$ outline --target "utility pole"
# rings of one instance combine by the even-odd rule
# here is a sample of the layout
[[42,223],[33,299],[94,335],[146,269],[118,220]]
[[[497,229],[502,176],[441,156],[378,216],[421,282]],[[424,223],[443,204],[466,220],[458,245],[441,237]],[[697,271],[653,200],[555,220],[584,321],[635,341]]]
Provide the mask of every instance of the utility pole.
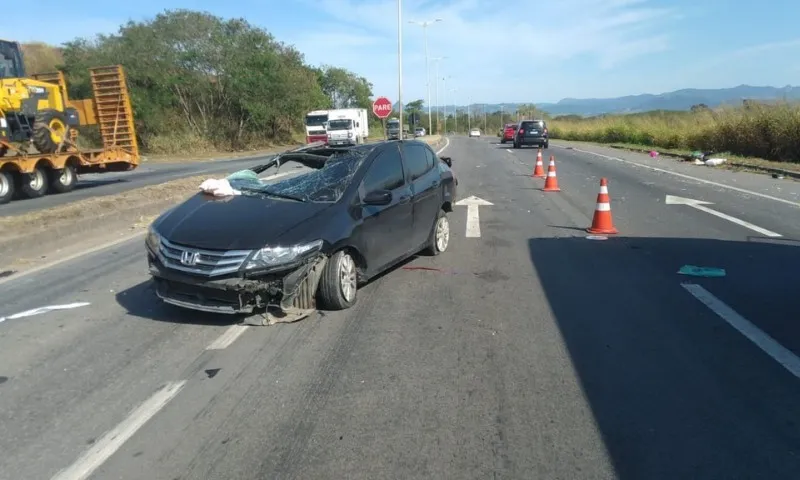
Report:
[[432,118],[431,97],[430,80],[429,67],[428,52],[427,29],[428,26],[443,20],[437,18],[431,21],[415,22],[417,21],[409,21],[409,23],[420,25],[423,29],[425,57],[426,75],[427,99],[429,125],[428,134],[430,134],[432,129]]
[[403,131],[404,133],[403,113],[404,107],[402,98],[403,88],[402,81],[403,77],[402,54],[402,0],[397,0],[397,5],[398,39],[398,92],[400,133],[399,135],[400,139],[404,138]]

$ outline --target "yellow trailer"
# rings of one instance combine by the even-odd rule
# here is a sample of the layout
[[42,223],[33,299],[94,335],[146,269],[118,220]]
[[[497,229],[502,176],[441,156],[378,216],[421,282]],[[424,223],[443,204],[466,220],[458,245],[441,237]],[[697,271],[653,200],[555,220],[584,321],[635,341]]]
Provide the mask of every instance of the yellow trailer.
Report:
[[[131,103],[124,71],[121,65],[90,68],[93,99],[72,100],[68,98],[65,80],[62,72],[19,77],[12,77],[14,62],[7,60],[4,71],[3,57],[0,56],[0,168],[0,204],[9,202],[18,190],[25,197],[34,198],[53,192],[60,193],[74,189],[79,174],[127,171],[138,167],[140,159]],[[90,150],[80,149],[76,143],[78,125],[98,125],[103,147]],[[26,128],[11,129],[15,125],[22,128],[27,120],[23,106],[28,112],[40,112],[34,115],[36,130],[29,121]],[[50,152],[37,152],[36,134],[40,145]],[[43,122],[43,111],[50,112],[49,122]],[[21,65],[21,54],[18,59]]]

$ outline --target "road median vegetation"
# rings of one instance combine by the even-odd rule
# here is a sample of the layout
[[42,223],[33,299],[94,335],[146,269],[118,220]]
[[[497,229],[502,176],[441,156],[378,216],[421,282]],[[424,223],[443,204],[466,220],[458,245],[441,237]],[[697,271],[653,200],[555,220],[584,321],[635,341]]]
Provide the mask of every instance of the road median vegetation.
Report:
[[572,116],[555,117],[549,122],[551,138],[565,140],[601,143],[633,149],[649,149],[677,154],[688,154],[693,151],[712,152],[717,156],[729,156],[741,162],[794,170],[800,169],[800,104],[780,102],[770,104],[750,102],[745,102],[743,106],[712,109],[702,106],[696,106],[690,111],[657,111],[623,115],[609,115],[587,118]]

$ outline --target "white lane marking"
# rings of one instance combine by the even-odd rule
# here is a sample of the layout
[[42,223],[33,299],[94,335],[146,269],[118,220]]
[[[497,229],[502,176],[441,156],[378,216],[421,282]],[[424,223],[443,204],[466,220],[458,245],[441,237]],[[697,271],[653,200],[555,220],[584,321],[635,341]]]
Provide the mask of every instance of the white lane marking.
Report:
[[[739,192],[790,205],[800,208],[800,202],[796,202],[753,191],[712,181],[703,179],[680,173],[634,162],[626,160],[576,148],[572,148],[572,150],[601,157],[607,159],[616,161],[679,177]],[[557,147],[565,149],[568,147],[558,145]]]
[[492,203],[475,196],[471,196],[467,198],[456,202],[456,206],[468,206],[466,228],[466,238],[479,238],[481,235],[480,227],[479,210],[479,206],[492,206]]
[[206,350],[221,350],[228,347],[241,335],[247,330],[248,326],[246,325],[234,325],[229,328],[219,337],[206,348]]
[[51,480],[82,480],[87,478],[111,456],[149,420],[173,399],[185,385],[186,381],[170,382],[137,408],[122,422],[102,437],[73,464],[55,475]]
[[734,328],[742,334],[796,377],[800,379],[800,358],[784,347],[770,336],[735,311],[700,285],[688,283],[681,284],[686,290]]
[[782,235],[755,225],[748,222],[714,210],[705,206],[714,203],[676,196],[666,195],[665,204],[670,205],[686,205],[709,214],[713,215],[749,229],[768,237],[782,237]]
[[513,153],[513,150],[509,149],[507,149],[505,150],[509,153]]
[[90,305],[90,302],[77,302],[72,304],[54,305],[40,307],[21,312],[5,317],[0,317],[0,323],[5,322],[3,321],[33,316],[57,310],[63,310],[77,308]]
[[443,147],[436,152],[437,155],[441,154],[450,144],[450,140],[449,137],[445,137],[446,143]]

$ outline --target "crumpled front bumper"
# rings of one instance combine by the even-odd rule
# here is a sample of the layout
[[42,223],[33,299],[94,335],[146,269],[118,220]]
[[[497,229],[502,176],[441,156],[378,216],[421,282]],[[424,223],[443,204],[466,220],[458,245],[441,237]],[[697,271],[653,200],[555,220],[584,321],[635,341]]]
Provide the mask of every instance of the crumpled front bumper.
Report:
[[148,252],[149,272],[153,278],[157,296],[166,303],[193,310],[230,315],[253,315],[246,323],[261,325],[270,325],[276,323],[297,321],[308,316],[316,310],[316,292],[322,271],[327,261],[327,255],[317,254],[290,268],[251,278],[232,276],[218,279],[187,274],[166,268],[152,253]]

